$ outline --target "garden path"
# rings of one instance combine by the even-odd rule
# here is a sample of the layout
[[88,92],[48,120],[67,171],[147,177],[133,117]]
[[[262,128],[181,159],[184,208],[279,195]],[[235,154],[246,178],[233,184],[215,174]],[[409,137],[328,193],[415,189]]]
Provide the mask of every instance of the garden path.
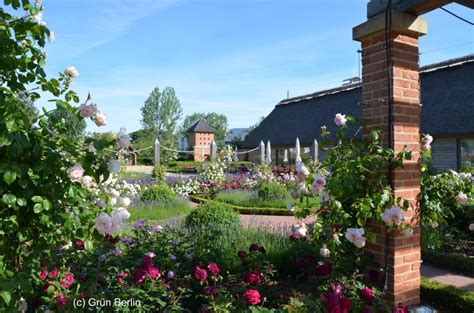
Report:
[[[295,218],[291,216],[281,216],[259,215],[241,215],[241,220],[245,228],[248,227],[258,228],[280,233],[289,233],[291,230],[291,226],[297,222]],[[456,287],[474,291],[474,278],[453,273],[448,270],[443,269],[431,266],[432,265],[423,264],[421,268],[421,273],[423,277],[440,282],[447,285],[451,285]],[[309,219],[306,223],[310,223]]]

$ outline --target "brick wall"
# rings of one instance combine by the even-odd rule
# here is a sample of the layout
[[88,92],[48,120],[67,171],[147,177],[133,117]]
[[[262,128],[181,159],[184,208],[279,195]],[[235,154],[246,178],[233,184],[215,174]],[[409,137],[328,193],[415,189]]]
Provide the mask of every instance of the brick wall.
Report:
[[214,133],[193,132],[188,134],[188,145],[194,149],[194,161],[201,161],[202,150],[204,152],[205,159],[209,159],[210,153],[210,146],[214,138]]
[[[419,144],[420,98],[419,73],[418,34],[398,28],[392,30],[391,42],[392,50],[392,63],[390,80],[392,84],[392,142],[396,153],[405,148],[413,153],[413,160],[405,161],[403,169],[397,169],[393,171],[394,196],[409,200],[414,209],[407,212],[409,217],[413,217],[418,208],[416,198],[420,191],[419,172]],[[361,41],[362,47],[362,78],[363,116],[368,123],[368,130],[378,128],[382,130],[382,139],[384,144],[388,145],[388,126],[389,122],[388,97],[388,83],[386,55],[386,40],[384,30],[379,28],[366,32],[363,36],[354,39]],[[420,266],[421,262],[420,245],[420,230],[416,220],[413,220],[414,230],[413,236],[407,237],[397,232],[391,233],[389,237],[389,243],[386,298],[393,305],[400,303],[407,305],[419,303]],[[382,269],[385,262],[385,228],[380,225],[366,225],[376,231],[376,244],[368,243],[365,249],[366,254],[372,257],[374,261],[378,262],[377,269]]]

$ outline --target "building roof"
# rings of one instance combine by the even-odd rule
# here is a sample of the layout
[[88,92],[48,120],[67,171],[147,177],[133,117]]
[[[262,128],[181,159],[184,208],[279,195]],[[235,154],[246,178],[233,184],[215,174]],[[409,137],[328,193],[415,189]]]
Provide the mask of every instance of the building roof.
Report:
[[244,140],[250,129],[248,128],[232,128],[234,129],[230,129],[227,135],[224,140],[226,142],[230,142],[236,140],[240,140],[240,141]]
[[208,124],[205,120],[201,119],[200,119],[191,126],[187,131],[187,133],[195,132],[208,133],[214,133],[216,132],[214,128]]
[[[362,118],[361,95],[361,83],[356,83],[283,100],[278,103],[273,110],[254,131],[250,133],[244,143],[245,148],[257,147],[260,142],[269,140],[275,146],[293,146],[298,136],[302,145],[310,145],[314,139],[320,138],[321,126],[325,125],[332,134],[337,128],[333,121],[335,114],[339,113]],[[420,67],[421,95],[421,132],[437,135],[474,134],[474,53],[463,57]]]

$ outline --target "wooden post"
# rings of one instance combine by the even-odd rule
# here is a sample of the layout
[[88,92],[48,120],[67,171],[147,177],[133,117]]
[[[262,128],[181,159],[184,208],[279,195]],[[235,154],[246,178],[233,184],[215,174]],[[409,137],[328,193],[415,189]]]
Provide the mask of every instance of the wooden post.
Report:
[[319,145],[316,139],[314,139],[313,144],[312,144],[310,152],[311,156],[315,162],[319,162]]
[[156,138],[154,146],[154,164],[155,166],[159,166],[160,164],[160,142],[158,138]]
[[260,144],[260,164],[263,165],[265,164],[265,145],[263,141],[261,141]]

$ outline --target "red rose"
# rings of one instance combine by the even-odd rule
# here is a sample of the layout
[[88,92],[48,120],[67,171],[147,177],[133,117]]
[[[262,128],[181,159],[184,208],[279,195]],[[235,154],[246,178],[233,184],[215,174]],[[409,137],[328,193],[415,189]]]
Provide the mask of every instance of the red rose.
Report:
[[39,275],[40,280],[45,280],[47,278],[48,274],[48,272],[46,271],[41,271]]
[[160,278],[161,274],[158,269],[157,267],[153,267],[152,265],[148,271],[148,273],[151,279]]
[[63,294],[60,294],[54,299],[54,303],[60,308],[64,308],[67,304],[68,303],[67,299]]
[[76,242],[75,245],[78,250],[83,250],[85,249],[85,245],[84,241],[80,240]]
[[244,294],[244,300],[246,304],[251,305],[255,305],[260,303],[261,302],[260,295],[258,291],[259,290],[247,290]]
[[367,304],[370,305],[373,303],[374,297],[372,289],[368,287],[365,287],[361,290],[360,295],[361,299]]
[[260,284],[261,280],[261,273],[258,271],[256,270],[246,274],[244,276],[245,283],[246,282],[252,285],[256,285]]
[[198,266],[196,266],[193,271],[193,276],[197,281],[201,281],[202,282],[206,280],[208,276],[208,274],[206,270]]
[[316,264],[315,271],[315,275],[318,276],[327,276],[331,274],[333,269],[332,270],[332,265],[329,263],[319,262],[317,266]]
[[393,309],[392,312],[393,313],[408,313],[408,311],[406,307],[401,304],[399,304],[399,306]]
[[50,277],[52,278],[56,278],[59,273],[59,270],[56,268],[54,269],[50,272]]
[[241,250],[238,252],[238,257],[242,259],[246,258],[247,257],[247,253],[245,251]]
[[140,268],[136,268],[133,273],[133,277],[132,280],[135,285],[141,284],[146,278],[147,273],[144,269]]
[[256,245],[258,244],[252,243],[249,248],[249,252],[252,252],[259,251],[260,247],[261,246]]
[[207,267],[207,269],[210,273],[213,276],[215,276],[219,275],[220,271],[220,270],[217,264],[215,263],[209,263]]
[[349,298],[345,297],[341,297],[340,299],[340,303],[341,311],[343,313],[348,313],[351,307],[351,302]]

